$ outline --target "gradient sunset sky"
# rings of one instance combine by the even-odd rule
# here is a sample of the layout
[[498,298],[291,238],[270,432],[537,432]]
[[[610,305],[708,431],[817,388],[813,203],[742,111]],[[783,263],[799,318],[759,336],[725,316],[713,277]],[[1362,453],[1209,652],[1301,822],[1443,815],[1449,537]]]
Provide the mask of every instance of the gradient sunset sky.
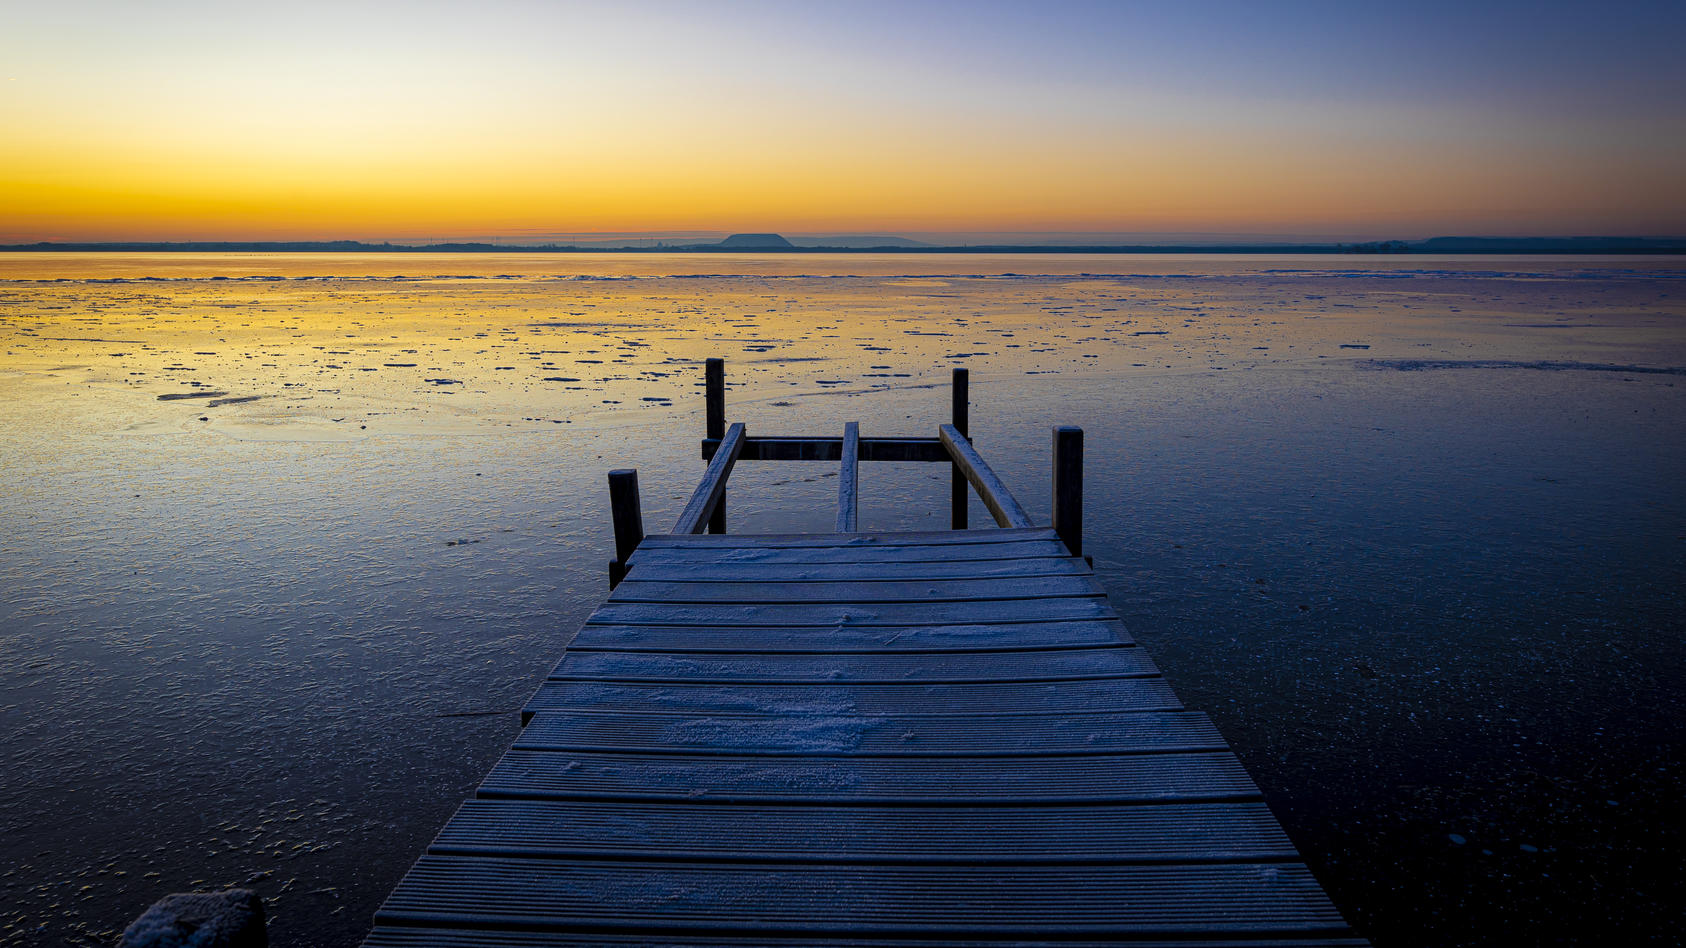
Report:
[[1369,239],[1442,235],[1686,234],[1686,3],[809,3],[575,4],[528,2],[3,2],[0,36],[0,241],[138,239],[474,239],[640,232],[1257,234]]

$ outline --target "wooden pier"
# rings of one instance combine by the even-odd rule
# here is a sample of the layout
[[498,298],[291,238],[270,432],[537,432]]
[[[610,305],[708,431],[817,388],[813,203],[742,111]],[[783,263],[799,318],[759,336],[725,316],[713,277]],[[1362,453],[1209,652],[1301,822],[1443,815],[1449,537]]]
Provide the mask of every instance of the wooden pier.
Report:
[[[966,376],[957,369],[953,419],[932,438],[864,438],[852,422],[835,438],[757,438],[726,422],[722,364],[709,360],[706,473],[671,534],[645,536],[633,471],[610,474],[617,550],[609,599],[590,616],[523,714],[523,732],[378,911],[368,948],[630,945],[913,945],[1001,943],[1362,946],[1320,889],[1209,718],[1184,708],[1120,623],[1081,553],[1082,432],[1055,429],[1052,527],[1036,527],[966,438]],[[841,465],[836,533],[821,535],[736,535],[725,533],[726,481],[739,460],[835,460]],[[955,470],[953,531],[919,533],[857,533],[856,466],[867,461],[942,462]],[[968,486],[977,492],[1000,529],[964,530]]]

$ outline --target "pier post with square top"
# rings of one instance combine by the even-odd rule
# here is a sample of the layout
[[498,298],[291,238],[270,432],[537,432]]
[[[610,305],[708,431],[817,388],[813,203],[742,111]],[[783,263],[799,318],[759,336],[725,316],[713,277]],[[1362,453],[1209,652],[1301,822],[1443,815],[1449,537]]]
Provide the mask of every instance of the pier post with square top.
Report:
[[[963,436],[969,438],[969,369],[955,367],[952,372],[952,426]],[[968,529],[968,480],[957,463],[951,466],[951,528],[958,530]]]
[[636,469],[611,470],[608,475],[612,518],[615,537],[616,558],[609,563],[610,588],[615,589],[627,571],[626,561],[645,538]]
[[[725,409],[724,359],[720,358],[708,358],[705,364],[706,438],[717,440],[724,438],[726,428]],[[726,533],[726,499],[723,491],[709,521],[708,529],[710,533],[721,534]]]
[[1082,556],[1083,430],[1078,426],[1056,426],[1053,430],[1052,492],[1053,528],[1073,556]]

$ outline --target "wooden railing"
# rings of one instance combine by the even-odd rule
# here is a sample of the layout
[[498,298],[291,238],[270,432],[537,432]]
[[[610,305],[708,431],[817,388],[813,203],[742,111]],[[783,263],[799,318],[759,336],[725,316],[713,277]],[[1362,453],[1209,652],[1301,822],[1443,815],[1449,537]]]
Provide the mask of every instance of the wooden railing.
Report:
[[1008,490],[970,443],[951,423],[939,427],[939,440],[956,469],[975,490],[998,524],[1003,527],[1029,527],[1033,525],[1029,517]]
[[[743,423],[726,424],[724,360],[711,357],[705,365],[706,433],[700,452],[709,465],[670,533],[677,535],[726,532],[726,485],[737,461],[778,460],[837,461],[841,463],[835,532],[850,533],[858,531],[858,464],[862,461],[942,462],[951,464],[951,528],[967,529],[968,488],[975,492],[1000,527],[1032,527],[1031,518],[967,439],[969,406],[968,369],[953,369],[952,421],[939,427],[937,437],[861,438],[857,421],[846,423],[841,437],[748,437]],[[1053,429],[1053,528],[1073,555],[1082,555],[1082,428],[1063,426]],[[616,470],[608,473],[617,557],[609,563],[611,589],[625,576],[626,562],[644,537],[636,470]]]

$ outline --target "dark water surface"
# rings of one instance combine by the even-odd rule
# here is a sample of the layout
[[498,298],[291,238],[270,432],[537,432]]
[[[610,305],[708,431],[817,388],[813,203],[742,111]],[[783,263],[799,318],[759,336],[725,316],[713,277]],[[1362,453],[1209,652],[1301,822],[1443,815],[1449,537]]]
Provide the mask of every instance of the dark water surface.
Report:
[[[0,944],[103,944],[162,893],[245,883],[265,895],[275,945],[356,945],[375,907],[516,733],[517,711],[603,593],[611,545],[604,472],[639,467],[648,528],[666,529],[700,473],[700,359],[727,357],[730,415],[757,433],[928,433],[946,416],[948,367],[971,366],[975,441],[1035,517],[1046,518],[1050,424],[1081,424],[1087,430],[1087,542],[1114,603],[1189,706],[1211,712],[1343,913],[1378,945],[1677,944],[1682,923],[1681,739],[1686,690],[1686,259],[664,256],[0,255]],[[733,474],[733,530],[826,530],[836,487],[831,464],[744,464]],[[864,529],[939,529],[946,523],[947,471],[915,464],[862,467]]]

